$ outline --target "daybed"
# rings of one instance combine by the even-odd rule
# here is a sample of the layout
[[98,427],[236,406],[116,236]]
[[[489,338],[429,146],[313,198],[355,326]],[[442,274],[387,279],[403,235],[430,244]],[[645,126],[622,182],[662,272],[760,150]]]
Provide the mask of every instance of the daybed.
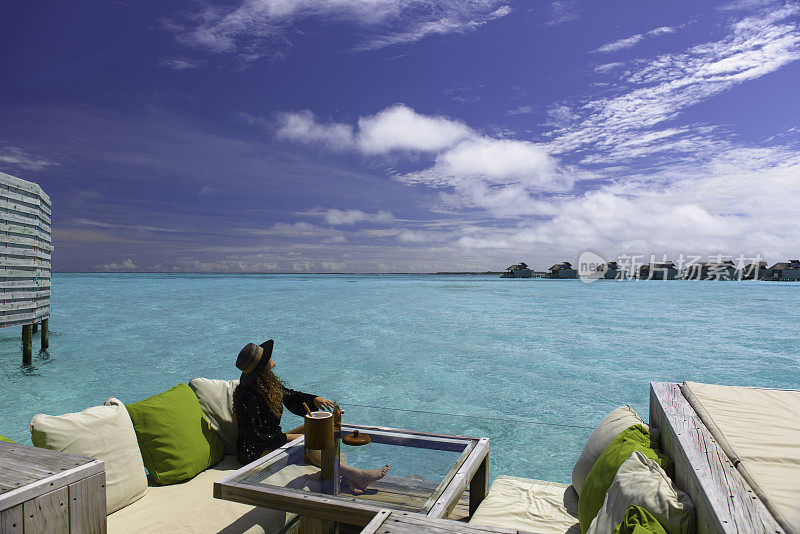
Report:
[[[35,445],[102,459],[106,468],[107,529],[112,533],[146,532],[225,533],[267,534],[279,532],[295,518],[294,514],[265,509],[213,498],[213,483],[241,466],[235,458],[236,428],[232,412],[232,394],[238,382],[195,378],[168,391],[140,402],[156,402],[151,408],[157,412],[166,410],[166,405],[156,403],[163,396],[172,395],[166,404],[184,404],[184,411],[166,415],[153,415],[152,418],[166,417],[162,428],[177,429],[178,448],[170,449],[169,438],[152,435],[152,423],[135,410],[138,403],[126,406],[116,399],[110,399],[102,406],[96,406],[79,413],[56,416],[36,415],[31,423],[32,440]],[[185,458],[169,457],[170,451],[192,446],[190,434],[195,434],[207,449],[199,464],[191,466]],[[272,480],[271,483],[286,485],[301,474],[312,475],[317,467],[298,467],[303,473],[280,473],[286,480]],[[161,461],[157,468],[147,464]],[[148,465],[149,475],[145,474],[144,465]],[[183,399],[176,402],[175,395]]]

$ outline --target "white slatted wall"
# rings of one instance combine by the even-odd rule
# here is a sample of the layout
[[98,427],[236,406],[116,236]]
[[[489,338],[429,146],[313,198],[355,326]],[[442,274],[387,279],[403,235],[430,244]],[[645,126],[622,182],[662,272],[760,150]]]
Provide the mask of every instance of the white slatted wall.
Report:
[[34,323],[50,317],[51,240],[50,198],[38,185],[0,172],[0,327]]

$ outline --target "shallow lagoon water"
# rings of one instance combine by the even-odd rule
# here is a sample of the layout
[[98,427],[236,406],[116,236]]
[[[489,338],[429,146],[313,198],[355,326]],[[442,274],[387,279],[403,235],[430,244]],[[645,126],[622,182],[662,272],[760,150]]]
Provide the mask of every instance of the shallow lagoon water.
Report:
[[[275,338],[276,371],[294,388],[331,398],[344,404],[346,422],[490,437],[490,479],[502,474],[569,482],[572,466],[592,428],[605,414],[622,404],[629,404],[647,420],[650,381],[692,380],[726,384],[800,388],[800,284],[763,282],[601,281],[588,285],[576,280],[518,280],[484,276],[54,274],[49,354],[35,355],[32,368],[22,368],[19,327],[0,329],[0,433],[29,444],[29,420],[37,413],[57,414],[84,409],[114,396],[131,403],[198,376],[229,379],[237,377],[234,358],[244,343]],[[438,477],[441,467],[409,453],[387,459],[366,449],[354,452],[353,460],[362,468],[389,461],[395,473]],[[301,418],[285,413],[284,430],[301,424]]]

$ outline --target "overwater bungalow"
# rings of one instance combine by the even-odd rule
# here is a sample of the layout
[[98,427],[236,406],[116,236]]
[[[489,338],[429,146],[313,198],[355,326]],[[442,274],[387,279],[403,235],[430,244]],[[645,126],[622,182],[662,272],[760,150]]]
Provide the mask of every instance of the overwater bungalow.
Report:
[[611,261],[598,266],[595,270],[603,273],[602,278],[607,279],[624,279],[628,278],[628,273],[623,269],[619,267],[618,262],[615,261]]
[[668,262],[652,263],[641,266],[638,271],[638,278],[644,280],[674,280],[678,278],[679,272],[678,270],[672,261],[666,261]]
[[506,272],[501,275],[501,277],[506,278],[531,278],[533,273],[529,266],[524,262],[520,262],[519,264],[513,265],[506,268]]
[[738,279],[743,280],[759,280],[765,277],[768,271],[768,264],[764,261],[746,265],[740,270]]
[[551,266],[548,270],[547,278],[560,279],[574,279],[578,278],[578,272],[569,261],[565,261],[561,263]]
[[780,262],[775,264],[767,270],[763,279],[771,281],[800,281],[800,260],[795,259],[787,262]]
[[732,260],[725,260],[720,262],[704,262],[692,264],[688,266],[682,278],[688,280],[735,280],[738,278],[736,268]]

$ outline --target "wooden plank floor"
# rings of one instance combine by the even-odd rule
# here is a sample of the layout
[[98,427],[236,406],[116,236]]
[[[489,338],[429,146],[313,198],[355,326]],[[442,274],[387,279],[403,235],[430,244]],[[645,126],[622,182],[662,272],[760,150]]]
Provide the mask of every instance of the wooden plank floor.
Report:
[[[371,484],[364,495],[357,496],[359,500],[371,501],[385,504],[389,507],[408,511],[419,512],[420,509],[438,487],[438,483],[410,477],[396,477],[387,475],[382,479]],[[465,519],[469,514],[469,490],[462,495],[448,518],[455,520]],[[352,496],[349,492],[343,490],[341,495]]]

